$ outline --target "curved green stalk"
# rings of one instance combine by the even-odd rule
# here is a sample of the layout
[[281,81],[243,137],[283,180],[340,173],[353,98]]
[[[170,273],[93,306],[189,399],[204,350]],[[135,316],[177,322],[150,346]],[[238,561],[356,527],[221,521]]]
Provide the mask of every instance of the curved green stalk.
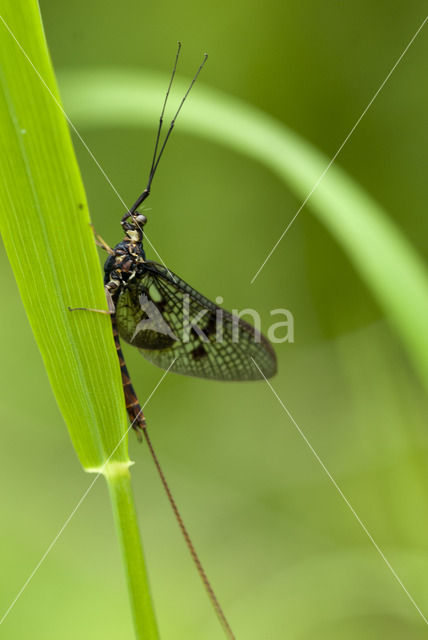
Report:
[[86,198],[65,118],[63,114],[43,31],[36,0],[3,0],[0,26],[0,124],[2,151],[0,158],[0,218],[2,235],[21,295],[55,395],[80,462],[87,471],[103,472],[108,483],[124,558],[137,637],[154,639],[158,637],[152,608],[130,485],[127,445],[127,421],[119,366],[108,315],[67,311],[70,305],[107,309],[98,258],[91,228]]
[[[245,103],[216,91],[205,88],[199,84],[180,116],[180,131],[184,130],[227,146],[268,166],[303,202],[317,184],[306,205],[329,230],[343,248],[391,322],[428,389],[428,342],[425,337],[428,314],[428,273],[425,265],[416,251],[382,208],[349,176],[335,162],[321,179],[330,160],[280,122]],[[86,70],[61,73],[60,78],[69,114],[79,127],[146,125],[152,127],[157,120],[167,81],[166,77],[147,72]],[[284,231],[296,212],[284,211]],[[254,265],[254,272],[248,275],[251,280],[261,265]],[[278,239],[272,237],[272,247],[266,247],[266,256]],[[263,269],[257,277],[262,281]],[[184,92],[184,82],[179,91]],[[276,250],[281,251],[281,243]]]

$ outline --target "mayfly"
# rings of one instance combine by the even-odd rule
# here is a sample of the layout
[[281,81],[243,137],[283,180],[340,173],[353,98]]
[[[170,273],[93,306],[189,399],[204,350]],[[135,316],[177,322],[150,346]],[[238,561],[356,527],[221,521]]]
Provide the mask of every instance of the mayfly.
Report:
[[161,145],[160,140],[165,110],[176,71],[181,46],[178,42],[178,50],[161,112],[147,186],[120,221],[125,237],[112,249],[96,234],[96,243],[110,254],[104,265],[104,282],[109,311],[111,318],[114,337],[121,368],[126,407],[132,426],[139,436],[146,423],[122,354],[120,338],[138,349],[146,359],[163,369],[185,375],[224,381],[243,381],[267,379],[273,376],[277,369],[276,355],[269,341],[257,330],[239,317],[225,310],[198,292],[165,266],[147,259],[143,246],[143,228],[148,218],[137,210],[150,195],[152,182],[169,138],[182,107],[207,59],[206,54],[182,99]]
[[110,253],[105,265],[105,289],[110,311],[115,341],[120,362],[127,410],[133,427],[137,432],[145,427],[145,421],[123,358],[119,338],[138,348],[144,357],[157,366],[176,373],[210,379],[229,381],[257,380],[273,376],[276,371],[276,357],[270,342],[252,326],[213,303],[164,266],[146,258],[143,246],[143,228],[148,218],[137,210],[150,194],[153,179],[178,115],[206,60],[206,55],[182,99],[161,145],[160,138],[166,105],[176,70],[180,49],[179,43],[175,62],[161,113],[147,186],[120,221],[125,234],[124,239],[111,250],[99,237],[97,242]]

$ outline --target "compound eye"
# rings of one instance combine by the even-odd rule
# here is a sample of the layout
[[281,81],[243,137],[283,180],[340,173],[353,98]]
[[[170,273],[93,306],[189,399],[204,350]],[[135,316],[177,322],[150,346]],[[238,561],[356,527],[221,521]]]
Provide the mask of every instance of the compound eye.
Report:
[[145,216],[142,214],[138,214],[136,217],[136,221],[139,225],[143,225],[142,226],[146,224],[147,220],[146,216]]

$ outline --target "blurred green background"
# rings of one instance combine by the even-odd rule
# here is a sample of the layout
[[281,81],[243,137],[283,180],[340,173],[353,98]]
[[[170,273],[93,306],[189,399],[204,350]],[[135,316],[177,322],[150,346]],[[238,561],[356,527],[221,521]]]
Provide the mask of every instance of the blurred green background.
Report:
[[[295,343],[278,345],[279,372],[272,384],[423,612],[428,614],[428,541],[427,399],[405,353],[373,297],[353,269],[346,255],[306,206],[253,286],[249,281],[301,204],[266,168],[224,148],[180,133],[179,122],[148,201],[149,237],[170,268],[212,299],[221,294],[226,308],[257,308],[267,329],[270,309],[286,306],[295,317]],[[169,375],[145,409],[154,442],[195,543],[238,639],[426,638],[425,623],[391,573],[266,384],[222,384]],[[190,78],[205,50],[211,56],[199,84],[219,88],[272,114],[332,157],[424,18],[425,2],[325,2],[147,3],[58,2],[43,0],[41,8],[53,62],[60,78],[64,69],[147,69],[168,74],[179,38],[184,43],[179,76]],[[1,609],[5,611],[92,480],[80,468],[52,394],[4,252],[0,270],[3,310],[1,316],[3,369],[1,481]],[[5,638],[133,638],[132,624],[106,489],[102,480],[96,484],[1,627]],[[418,252],[428,258],[426,85],[427,29],[422,31],[336,161],[381,203]],[[134,487],[161,636],[173,640],[223,637],[189,557],[146,450],[131,437]],[[79,130],[125,201],[132,203],[145,184],[156,125],[151,130],[131,128]],[[96,229],[112,245],[120,239],[121,204],[77,139],[76,149]],[[125,353],[140,399],[144,402],[162,374],[126,346]]]

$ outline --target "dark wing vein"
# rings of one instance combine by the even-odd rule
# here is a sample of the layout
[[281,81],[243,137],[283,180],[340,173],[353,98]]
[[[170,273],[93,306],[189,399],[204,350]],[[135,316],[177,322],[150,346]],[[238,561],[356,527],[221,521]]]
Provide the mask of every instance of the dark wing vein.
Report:
[[120,294],[116,307],[117,322],[120,336],[131,345],[138,347],[145,358],[163,369],[168,369],[173,361],[171,371],[181,374],[219,380],[254,380],[272,377],[276,371],[276,356],[268,340],[248,323],[224,310],[196,291],[180,278],[155,262],[146,262],[143,275],[129,282]]

